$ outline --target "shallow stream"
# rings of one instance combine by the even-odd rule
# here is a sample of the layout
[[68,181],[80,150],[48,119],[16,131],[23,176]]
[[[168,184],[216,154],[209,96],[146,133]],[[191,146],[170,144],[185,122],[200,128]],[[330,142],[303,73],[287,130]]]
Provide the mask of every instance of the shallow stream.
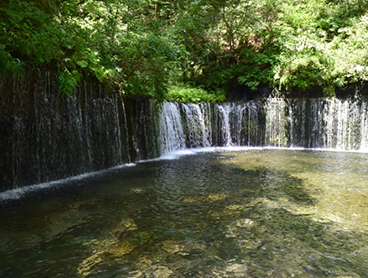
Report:
[[110,170],[82,179],[72,180],[25,194],[17,199],[3,199],[0,204],[0,277],[144,277],[148,278],[187,277],[368,277],[368,154],[361,153],[268,149],[246,149],[235,152],[222,150],[185,156],[172,160],[156,160]]

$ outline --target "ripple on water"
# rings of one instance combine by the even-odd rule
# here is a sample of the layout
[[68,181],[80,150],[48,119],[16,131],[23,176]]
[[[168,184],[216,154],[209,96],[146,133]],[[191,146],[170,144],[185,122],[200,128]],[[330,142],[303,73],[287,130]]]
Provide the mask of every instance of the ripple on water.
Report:
[[175,160],[161,160],[139,163],[133,168],[122,168],[103,176],[63,186],[58,186],[37,196],[26,198],[3,205],[0,209],[0,274],[4,277],[55,277],[59,275],[70,277],[274,277],[364,277],[368,271],[368,237],[367,188],[368,173],[364,170],[368,158],[367,154],[351,153],[335,153],[311,151],[250,149],[237,152],[215,152],[185,156]]

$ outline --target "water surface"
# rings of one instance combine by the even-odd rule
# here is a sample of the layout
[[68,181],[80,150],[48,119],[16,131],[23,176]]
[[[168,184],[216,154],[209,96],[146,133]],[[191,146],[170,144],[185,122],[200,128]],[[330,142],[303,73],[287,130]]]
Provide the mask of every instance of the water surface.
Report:
[[62,183],[49,188],[31,192],[17,200],[3,200],[0,206],[0,277],[240,277],[367,277],[368,266],[368,155],[359,153],[257,149],[236,152],[203,153],[181,157],[176,160],[163,160],[139,163],[133,167],[110,170],[94,177]]

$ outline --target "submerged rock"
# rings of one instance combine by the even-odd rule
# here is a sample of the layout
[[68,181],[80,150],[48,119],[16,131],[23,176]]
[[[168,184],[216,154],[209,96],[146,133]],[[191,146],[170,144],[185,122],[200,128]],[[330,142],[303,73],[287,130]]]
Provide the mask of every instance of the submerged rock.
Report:
[[207,196],[207,201],[212,202],[220,201],[224,200],[227,196],[224,194],[211,194]]
[[245,239],[243,240],[238,240],[238,246],[242,248],[252,250],[256,249],[262,245],[262,241],[259,239]]
[[135,224],[133,219],[129,218],[127,219],[123,219],[120,225],[125,227],[128,230],[133,231],[131,230],[135,230],[137,229],[137,225]]
[[144,276],[141,277],[148,278],[167,278],[174,273],[174,272],[167,267],[163,266],[153,266],[149,269],[148,269]]
[[106,254],[110,254],[116,257],[120,257],[131,252],[135,248],[128,242],[116,243],[111,240],[100,241],[100,243],[94,247],[96,253],[87,258],[80,263],[77,270],[77,273],[82,276],[87,276],[93,271],[93,267],[104,260],[106,256]]
[[77,270],[78,274],[82,276],[87,276],[90,272],[93,267],[97,264],[102,261],[102,257],[101,259],[100,254],[95,254],[85,259],[79,266]]
[[183,256],[189,255],[190,251],[197,250],[205,250],[206,246],[205,245],[200,243],[193,240],[176,241],[168,240],[162,242],[163,246],[162,249],[171,254],[175,254],[176,253]]
[[138,259],[138,264],[137,262],[136,266],[140,271],[146,271],[152,264],[152,260],[149,259],[145,257],[143,257]]
[[257,224],[256,222],[250,219],[238,219],[237,221],[236,219],[235,226],[238,227],[246,228],[250,229],[256,226]]
[[135,224],[133,219],[129,218],[127,219],[123,219],[121,223],[114,229],[112,230],[112,234],[113,236],[118,238],[122,236],[126,233],[130,231],[133,231],[138,229],[137,225]]
[[129,272],[129,278],[139,278],[143,277],[143,273],[141,271],[137,270]]
[[134,248],[129,242],[123,242],[118,244],[113,248],[109,249],[108,252],[109,253],[117,257],[120,257],[131,252]]
[[246,265],[242,264],[235,263],[235,264],[230,265],[226,267],[226,272],[230,273],[234,273],[239,275],[244,274],[242,275],[246,274],[248,269]]
[[161,266],[163,267],[159,267],[159,269],[154,272],[153,275],[154,278],[166,278],[170,276],[172,273],[173,275],[173,270],[172,272],[169,268],[165,267]]
[[162,249],[171,254],[177,253],[177,252],[185,250],[184,249],[184,245],[180,245],[178,244],[174,241],[165,241],[161,243],[163,244],[163,245]]

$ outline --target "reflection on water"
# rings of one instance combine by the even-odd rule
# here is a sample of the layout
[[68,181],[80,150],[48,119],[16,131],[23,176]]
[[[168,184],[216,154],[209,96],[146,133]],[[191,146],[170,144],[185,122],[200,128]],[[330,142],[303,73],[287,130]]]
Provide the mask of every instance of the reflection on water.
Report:
[[368,181],[367,154],[280,150],[250,150],[239,152],[209,153],[186,156],[176,160],[147,162],[138,164],[134,167],[110,171],[98,177],[76,181],[56,187],[35,192],[21,199],[4,203],[0,205],[0,277],[145,277],[149,278],[186,277],[366,277],[368,270]]

